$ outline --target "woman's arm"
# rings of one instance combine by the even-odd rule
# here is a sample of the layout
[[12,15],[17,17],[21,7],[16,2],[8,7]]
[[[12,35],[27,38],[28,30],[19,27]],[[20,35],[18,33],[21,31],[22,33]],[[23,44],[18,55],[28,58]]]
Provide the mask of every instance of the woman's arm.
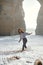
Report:
[[27,35],[31,35],[33,33],[24,33]]
[[19,41],[20,43],[21,39],[21,37]]

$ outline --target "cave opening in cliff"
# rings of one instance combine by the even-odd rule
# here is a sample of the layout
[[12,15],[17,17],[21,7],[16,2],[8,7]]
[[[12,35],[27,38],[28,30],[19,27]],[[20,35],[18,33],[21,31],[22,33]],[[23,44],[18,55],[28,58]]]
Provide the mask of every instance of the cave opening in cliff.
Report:
[[35,34],[35,30],[37,25],[37,21],[38,13],[40,9],[41,5],[40,4],[37,0],[24,0],[23,3],[23,7],[25,15],[24,19],[25,21],[26,27],[26,31],[30,32],[30,31],[34,33],[32,34]]

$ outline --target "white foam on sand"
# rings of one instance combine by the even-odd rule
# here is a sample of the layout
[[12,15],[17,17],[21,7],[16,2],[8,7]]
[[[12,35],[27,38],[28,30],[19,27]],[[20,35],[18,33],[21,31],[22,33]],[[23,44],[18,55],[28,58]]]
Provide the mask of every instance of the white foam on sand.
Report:
[[25,51],[21,52],[20,50],[22,49],[22,40],[19,44],[18,40],[19,42],[19,35],[15,35],[17,36],[12,36],[0,37],[0,65],[34,65],[34,61],[38,58],[42,58],[43,60],[43,36],[37,36],[33,35],[27,36],[28,42],[27,43],[27,47],[28,47]]

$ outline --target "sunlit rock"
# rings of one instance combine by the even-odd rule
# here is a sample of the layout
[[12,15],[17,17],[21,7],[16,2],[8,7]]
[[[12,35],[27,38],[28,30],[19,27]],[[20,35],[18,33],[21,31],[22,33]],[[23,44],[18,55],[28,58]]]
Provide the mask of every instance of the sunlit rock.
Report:
[[42,65],[42,61],[40,59],[36,59],[34,63],[34,65]]

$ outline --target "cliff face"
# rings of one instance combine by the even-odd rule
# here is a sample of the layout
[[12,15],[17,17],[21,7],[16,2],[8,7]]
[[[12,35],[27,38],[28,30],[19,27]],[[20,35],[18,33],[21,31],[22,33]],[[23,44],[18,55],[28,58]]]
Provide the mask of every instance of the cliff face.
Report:
[[24,12],[22,6],[22,4],[23,0],[0,0],[0,35],[9,35],[18,34],[18,30],[17,32],[18,28],[23,28],[25,32],[25,25],[24,16]]
[[38,35],[43,35],[43,0],[38,0],[41,5],[40,10],[38,14],[37,22],[36,33]]

